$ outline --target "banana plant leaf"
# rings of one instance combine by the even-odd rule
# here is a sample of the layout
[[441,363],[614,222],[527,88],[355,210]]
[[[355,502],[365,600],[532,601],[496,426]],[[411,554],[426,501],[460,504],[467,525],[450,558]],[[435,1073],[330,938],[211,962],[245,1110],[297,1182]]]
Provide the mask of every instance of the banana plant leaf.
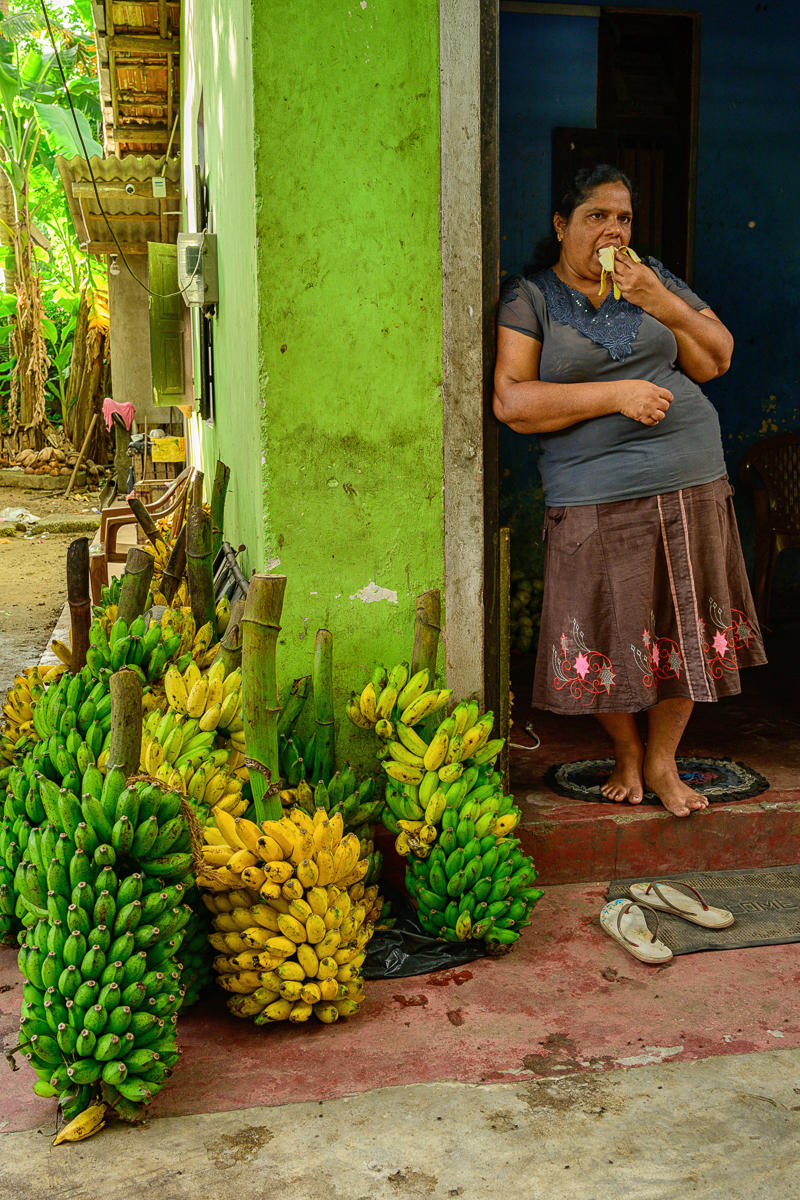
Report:
[[78,109],[73,113],[56,105],[45,104],[36,102],[34,106],[38,116],[39,122],[45,133],[49,147],[54,154],[61,154],[66,157],[83,156],[84,152],[76,128],[76,123],[82,137],[88,156],[102,156],[102,147],[93,137],[89,123],[83,113]]

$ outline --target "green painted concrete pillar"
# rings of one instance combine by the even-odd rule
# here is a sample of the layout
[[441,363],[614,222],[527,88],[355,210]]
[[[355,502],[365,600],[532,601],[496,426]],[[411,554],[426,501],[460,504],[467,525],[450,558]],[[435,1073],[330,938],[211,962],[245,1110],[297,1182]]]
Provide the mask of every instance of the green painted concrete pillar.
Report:
[[[333,632],[338,713],[346,692],[364,681],[373,664],[410,656],[415,598],[425,589],[443,586],[442,337],[442,277],[439,235],[440,141],[438,4],[433,0],[331,0],[327,2],[254,0],[252,11],[257,261],[260,444],[248,450],[260,454],[265,559],[274,561],[288,577],[279,658],[282,679],[309,671],[315,630],[324,626]],[[354,735],[344,720],[340,735]]]

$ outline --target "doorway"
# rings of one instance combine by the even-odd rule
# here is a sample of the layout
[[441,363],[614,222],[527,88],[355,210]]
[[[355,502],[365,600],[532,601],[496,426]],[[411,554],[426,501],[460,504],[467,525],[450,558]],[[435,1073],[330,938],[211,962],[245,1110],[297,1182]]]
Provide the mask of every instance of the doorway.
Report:
[[[499,162],[499,279],[525,270],[538,240],[548,233],[554,200],[562,181],[580,168],[606,161],[620,166],[634,181],[640,195],[633,244],[641,255],[654,255],[675,273],[691,281],[695,214],[700,33],[699,15],[693,12],[531,3],[501,0],[499,18],[498,158]],[[498,522],[511,530],[511,644],[516,656],[529,662],[535,653],[541,592],[543,500],[538,478],[536,440],[501,427],[498,434]]]
[[[640,187],[642,203],[632,245],[693,283],[696,227],[700,230],[697,252],[700,277],[715,284],[711,302],[738,338],[733,378],[712,383],[733,483],[741,454],[760,437],[797,428],[796,392],[792,392],[791,325],[778,309],[756,327],[751,312],[744,313],[737,273],[745,255],[751,276],[757,251],[742,240],[769,218],[771,235],[794,245],[791,216],[782,199],[794,166],[781,131],[794,118],[788,108],[768,124],[755,101],[767,75],[760,62],[775,62],[774,94],[781,97],[795,67],[784,66],[780,51],[788,34],[779,17],[754,26],[744,6],[733,6],[704,47],[713,64],[704,75],[704,119],[707,138],[700,170],[702,209],[697,211],[700,20],[698,14],[674,10],[524,3],[519,0],[501,0],[499,13],[498,220],[497,254],[499,279],[524,269],[536,241],[548,232],[554,183],[563,168],[616,160]],[[523,742],[526,717],[549,742],[552,762],[608,754],[595,722],[577,716],[557,725],[527,710],[536,641],[536,599],[542,567],[540,537],[543,504],[537,478],[535,441],[499,427],[496,433],[497,478],[496,507],[487,504],[487,527],[511,526],[513,635],[517,652],[510,661],[515,697],[513,741]],[[798,801],[796,707],[783,644],[774,633],[767,643],[773,666],[745,673],[745,694],[718,706],[699,705],[692,724],[691,745],[717,757],[745,760],[768,777],[776,799]],[[530,778],[512,774],[512,787],[537,792],[536,837],[546,840],[554,828],[552,866],[571,868],[580,817],[591,825],[590,805],[579,805],[565,834],[560,813],[542,797],[541,771],[530,754]],[[736,49],[746,45],[753,68],[736,76],[748,100],[740,104],[730,75]],[[776,303],[790,304],[787,283],[776,283]],[[757,182],[742,177],[741,162],[749,163]],[[776,184],[758,208],[765,179]],[[774,408],[743,399],[763,394]],[[596,862],[586,878],[606,878]],[[736,834],[720,842],[733,853]],[[783,354],[777,347],[778,330],[787,343]],[[749,545],[747,520],[740,523]],[[715,16],[705,4],[709,24]]]

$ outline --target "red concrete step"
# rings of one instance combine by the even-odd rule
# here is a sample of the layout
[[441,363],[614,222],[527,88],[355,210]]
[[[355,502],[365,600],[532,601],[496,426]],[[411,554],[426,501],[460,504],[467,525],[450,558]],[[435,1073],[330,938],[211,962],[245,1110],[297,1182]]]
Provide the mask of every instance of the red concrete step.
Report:
[[533,710],[520,703],[528,688],[517,680],[512,741],[520,747],[535,745],[525,727],[531,727],[539,740],[538,749],[511,749],[511,788],[524,815],[518,834],[537,865],[540,881],[550,885],[684,871],[786,865],[800,862],[800,721],[790,675],[783,656],[773,665],[743,674],[744,694],[713,704],[697,705],[678,753],[743,761],[769,781],[770,789],[754,799],[723,804],[715,803],[687,818],[675,818],[661,808],[588,802],[557,797],[543,782],[551,764],[608,757],[611,749],[596,721],[590,717],[565,717]]
[[518,832],[526,852],[534,858],[540,883],[549,885],[701,870],[717,870],[782,865],[800,862],[800,790],[792,793],[770,791],[758,799],[727,804],[716,803],[681,820],[658,808],[587,803],[534,792],[518,799],[525,815]]

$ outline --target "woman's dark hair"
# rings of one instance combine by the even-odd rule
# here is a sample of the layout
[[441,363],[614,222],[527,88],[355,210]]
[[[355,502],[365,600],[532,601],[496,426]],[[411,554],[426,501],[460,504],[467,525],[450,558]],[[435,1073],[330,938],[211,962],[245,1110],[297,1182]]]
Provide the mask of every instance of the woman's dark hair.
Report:
[[[630,193],[633,206],[636,201],[636,194],[629,178],[622,170],[612,164],[599,164],[591,168],[585,167],[580,169],[563,182],[557,193],[554,212],[568,221],[577,206],[584,202],[597,187],[609,183],[622,183]],[[555,231],[551,228],[549,234],[534,246],[532,261],[525,267],[524,274],[529,277],[537,272],[553,266],[558,260],[560,251]]]

